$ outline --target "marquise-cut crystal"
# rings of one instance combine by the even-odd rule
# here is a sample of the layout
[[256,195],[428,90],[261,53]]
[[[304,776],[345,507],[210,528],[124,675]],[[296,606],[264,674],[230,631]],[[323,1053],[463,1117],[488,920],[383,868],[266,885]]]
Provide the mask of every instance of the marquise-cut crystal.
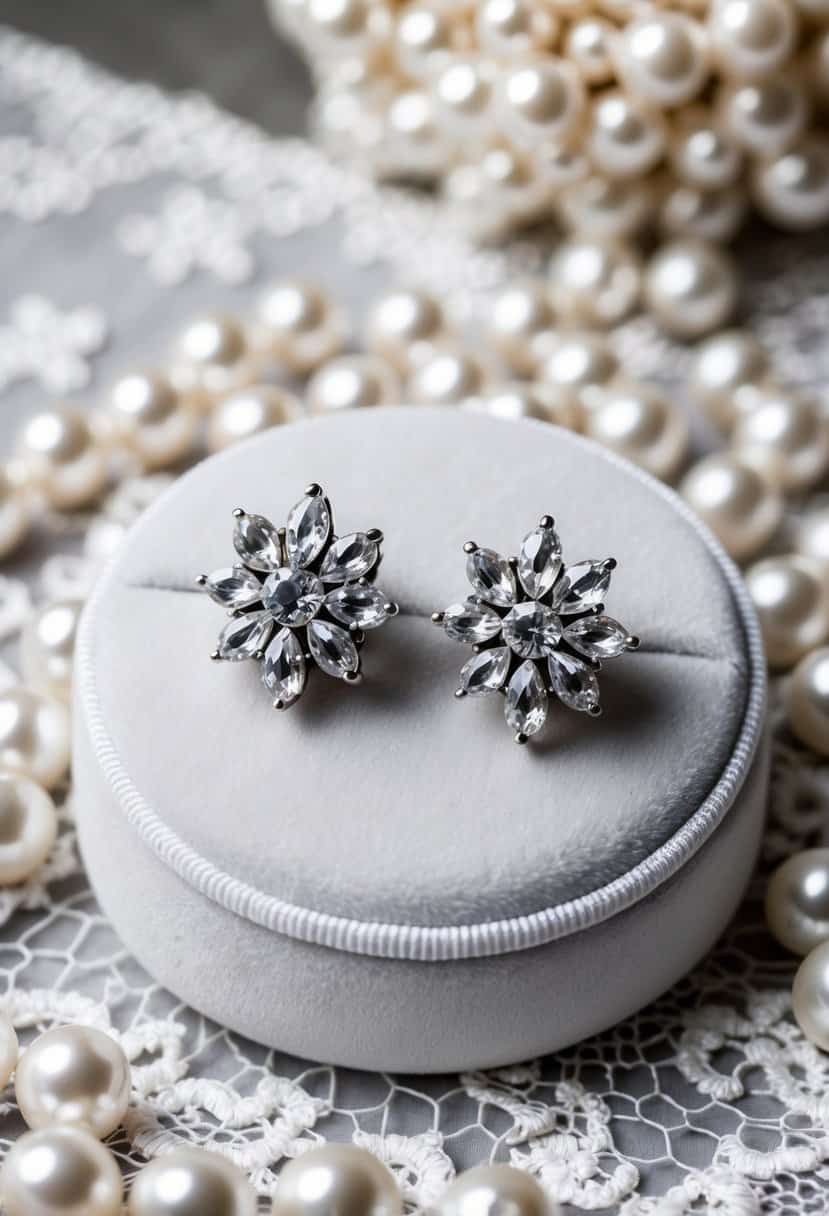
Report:
[[280,539],[276,528],[266,517],[256,514],[245,514],[236,519],[233,541],[236,551],[247,566],[258,571],[269,571],[280,567],[282,559]]
[[347,632],[339,626],[318,619],[312,621],[308,627],[308,642],[311,653],[316,663],[325,673],[337,678],[344,678],[348,673],[357,671],[359,666],[359,657],[355,644]]
[[611,580],[612,568],[602,562],[585,561],[567,568],[556,589],[554,600],[554,606],[565,615],[584,611],[603,601]]
[[553,690],[561,701],[572,709],[587,712],[599,704],[599,686],[595,675],[587,665],[579,659],[562,651],[557,651],[549,656],[548,663],[549,674]]
[[289,628],[284,628],[276,636],[267,648],[263,664],[262,680],[275,702],[279,702],[281,708],[287,708],[297,700],[303,691],[306,679],[306,668],[302,647],[296,635]]
[[543,604],[532,601],[527,601],[513,606],[503,619],[502,626],[504,640],[519,657],[528,659],[537,658],[549,653],[558,643],[561,637],[561,624],[554,612]]
[[518,560],[518,571],[520,580],[528,596],[532,599],[538,600],[548,593],[554,584],[562,567],[560,539],[554,528],[539,526],[524,538]]
[[296,628],[306,624],[316,615],[323,603],[325,596],[322,581],[310,572],[282,567],[268,576],[262,589],[262,602],[279,624]]
[[572,623],[564,630],[564,638],[575,649],[590,658],[599,660],[617,657],[625,651],[628,635],[623,626],[614,619],[604,615],[586,617]]
[[378,560],[379,554],[378,545],[364,533],[353,533],[336,539],[326,554],[320,572],[325,582],[340,583],[355,581],[369,573]]
[[383,624],[389,614],[386,608],[388,601],[384,593],[373,585],[363,586],[358,583],[344,585],[328,593],[325,601],[327,609],[334,618],[347,626],[365,630],[375,628]]
[[548,706],[548,693],[535,663],[531,660],[526,660],[514,672],[507,687],[505,714],[508,725],[517,733],[527,736],[533,735],[540,731],[546,721]]
[[259,651],[264,649],[273,630],[273,620],[269,612],[263,611],[232,618],[224,627],[219,637],[218,652],[221,658],[234,661],[250,659]]
[[331,527],[331,516],[328,504],[322,493],[314,496],[306,496],[293,507],[287,518],[285,544],[289,563],[294,569],[308,566],[318,557],[328,539]]
[[459,643],[479,644],[490,640],[499,634],[503,623],[494,609],[485,604],[470,600],[452,605],[443,613],[443,626],[448,636]]
[[249,606],[262,598],[262,585],[258,579],[241,565],[236,565],[231,568],[216,570],[208,576],[204,586],[205,590],[215,602],[231,611]]
[[470,695],[480,695],[500,689],[504,682],[509,668],[510,652],[508,647],[496,647],[473,656],[463,667],[460,674],[460,688]]
[[505,607],[515,603],[516,594],[515,576],[508,562],[495,551],[484,548],[478,548],[469,555],[467,562],[467,578],[477,593],[490,603]]

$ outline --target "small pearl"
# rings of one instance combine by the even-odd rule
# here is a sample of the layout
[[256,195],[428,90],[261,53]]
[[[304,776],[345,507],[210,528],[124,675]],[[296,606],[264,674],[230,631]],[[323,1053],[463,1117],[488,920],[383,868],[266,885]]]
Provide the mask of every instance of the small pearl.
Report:
[[829,568],[829,506],[824,505],[813,509],[808,512],[800,519],[796,532],[796,547],[799,552]]
[[29,778],[49,790],[57,785],[68,770],[70,755],[70,724],[68,711],[64,703],[22,687],[14,687],[0,694],[0,767]]
[[553,10],[526,0],[486,0],[477,7],[476,24],[479,43],[482,50],[498,58],[514,58],[549,49],[555,42],[559,29],[559,23]]
[[166,375],[152,371],[143,371],[125,375],[112,386],[107,405],[117,434],[121,441],[147,471],[159,470],[179,463],[192,453],[199,426],[196,410],[189,400],[185,401]]
[[556,202],[564,226],[583,237],[599,240],[625,238],[638,233],[652,218],[655,208],[654,190],[648,184],[638,180],[629,182],[596,175],[591,175],[564,189]]
[[660,479],[669,480],[676,476],[687,454],[689,438],[687,419],[682,411],[671,404],[662,392],[652,386],[615,381],[597,393],[597,402],[587,413],[584,430],[592,438],[610,448]]
[[784,228],[797,231],[815,228],[829,220],[829,142],[811,136],[773,160],[758,162],[755,167],[753,183],[753,198],[768,219]]
[[735,394],[743,387],[760,381],[767,372],[768,358],[763,348],[749,331],[731,330],[719,333],[708,339],[698,347],[692,362],[689,383],[689,390],[695,402],[718,428],[726,432],[730,431],[736,421]]
[[829,758],[829,647],[823,647],[812,651],[800,660],[784,687],[784,705],[792,732],[801,742],[821,756]]
[[818,565],[799,555],[769,558],[754,565],[746,572],[746,582],[759,618],[769,665],[773,668],[783,668],[791,666],[810,650],[822,644],[829,636],[829,582]]
[[551,291],[554,308],[564,321],[577,325],[611,325],[621,320],[632,311],[638,300],[641,281],[640,267],[633,253],[623,246],[607,241],[573,239],[560,246],[550,265]]
[[398,18],[395,31],[395,51],[398,62],[404,72],[417,80],[424,81],[446,61],[453,44],[453,27],[448,15],[437,5],[417,3],[403,10]]
[[676,119],[677,127],[669,149],[669,154],[674,170],[684,183],[704,189],[722,189],[736,183],[741,175],[743,160],[742,154],[732,139],[721,130],[719,122],[705,109],[696,108],[689,111],[680,111]]
[[708,28],[714,50],[724,74],[739,79],[757,79],[771,74],[784,64],[794,49],[797,33],[797,23],[794,10],[787,0],[714,0],[709,17]]
[[344,46],[356,51],[367,47],[373,40],[374,33],[372,17],[375,16],[375,23],[381,14],[374,15],[372,7],[363,0],[308,0],[306,12],[309,25],[322,48],[339,50]]
[[575,407],[579,415],[594,404],[597,389],[607,384],[618,372],[618,360],[605,339],[600,334],[588,331],[548,335],[539,345],[540,357],[537,372],[541,380],[554,389],[561,399]]
[[477,1166],[462,1173],[446,1188],[434,1207],[435,1216],[503,1216],[506,1212],[512,1216],[555,1216],[559,1207],[550,1201],[537,1181],[527,1172],[502,1164]]
[[444,125],[451,135],[460,138],[477,135],[486,131],[491,123],[491,107],[494,75],[491,66],[475,57],[456,57],[438,74],[434,82],[433,95]]
[[411,398],[416,404],[440,406],[458,404],[482,392],[489,377],[483,363],[471,353],[458,349],[447,348],[437,351],[414,370],[408,385]]
[[40,869],[51,851],[57,837],[57,817],[53,801],[43,789],[28,778],[10,773],[0,773],[0,885],[6,886],[24,882]]
[[94,434],[87,415],[73,407],[59,405],[30,419],[23,429],[18,446],[19,453],[31,482],[51,506],[59,510],[71,510],[91,504],[100,496],[107,482],[108,475],[107,458],[102,444]]
[[290,371],[302,374],[312,371],[341,351],[344,341],[344,322],[339,312],[335,310],[322,290],[310,284],[294,280],[287,280],[273,285],[260,300],[257,315],[258,326],[254,335],[256,346],[278,360]]
[[406,374],[424,353],[430,353],[433,345],[445,332],[445,321],[441,306],[435,298],[425,291],[414,289],[401,289],[387,293],[379,299],[370,311],[366,325],[365,344],[369,351],[387,360],[402,374]]
[[765,902],[765,914],[770,931],[779,943],[794,953],[803,956],[823,942],[829,940],[829,848],[815,848],[796,853],[776,869],[767,887]]
[[391,1172],[372,1154],[353,1145],[330,1143],[311,1150],[288,1162],[280,1173],[272,1208],[272,1216],[401,1216],[403,1199]]
[[809,115],[809,107],[805,90],[795,78],[780,76],[758,82],[744,82],[725,89],[720,96],[719,105],[723,126],[735,143],[749,153],[767,158],[781,154],[799,138],[805,128]]
[[593,103],[591,127],[588,136],[587,146],[591,160],[599,171],[611,177],[627,178],[641,176],[656,166],[663,156],[667,140],[667,127],[660,115],[647,109],[640,101],[620,90],[609,90],[598,95]]
[[34,1129],[63,1124],[83,1127],[100,1139],[107,1137],[121,1124],[128,1105],[131,1091],[130,1066],[122,1048],[109,1035],[92,1027],[72,1025],[55,1028],[41,1035],[21,1055],[15,1078],[16,1098],[25,1122]]
[[188,403],[204,411],[209,409],[216,397],[245,386],[257,379],[258,365],[251,353],[243,327],[232,317],[220,315],[208,315],[195,319],[187,325],[174,343],[169,380],[174,389],[188,399]]
[[262,433],[275,426],[295,420],[302,416],[302,407],[296,396],[284,389],[272,384],[259,384],[236,392],[219,401],[212,412],[207,429],[207,444],[210,451],[215,452]]
[[11,1145],[0,1171],[0,1188],[3,1198],[5,1216],[120,1216],[123,1196],[123,1184],[120,1171],[112,1153],[85,1130],[73,1127],[53,1127],[24,1134]]
[[509,67],[502,75],[496,88],[495,115],[506,133],[522,145],[534,146],[541,139],[560,140],[569,136],[578,123],[584,111],[585,101],[584,86],[574,66],[563,59],[552,56],[545,58],[535,58]]
[[531,375],[538,360],[534,348],[539,336],[551,328],[554,322],[554,315],[547,287],[541,280],[532,279],[512,284],[503,290],[496,298],[493,304],[488,334],[494,348],[514,371],[521,375]]
[[349,409],[399,403],[401,392],[400,382],[394,369],[382,359],[373,355],[351,355],[332,360],[317,371],[309,383],[307,390],[307,403],[312,413],[334,413]]
[[471,398],[462,408],[486,414],[491,417],[514,421],[526,418],[534,418],[550,422],[571,429],[577,429],[580,422],[580,413],[575,405],[567,400],[548,384],[519,381],[500,384],[494,388],[486,390],[478,397]]
[[796,973],[793,986],[793,1010],[795,1018],[805,1037],[816,1046],[825,1051],[829,1050],[829,942],[823,942],[808,954]]
[[47,693],[67,703],[71,697],[72,673],[76,633],[83,604],[78,600],[63,600],[43,606],[27,622],[21,634],[21,670],[24,682],[34,690]]
[[733,439],[734,447],[779,485],[784,492],[797,492],[809,489],[820,481],[829,466],[829,420],[812,400],[765,385],[752,391],[752,408],[743,413],[736,423]]
[[707,190],[685,185],[678,185],[668,192],[662,204],[660,215],[660,226],[667,235],[673,237],[687,237],[719,243],[725,243],[731,240],[739,230],[746,214],[748,199],[742,188],[735,186],[719,190]]
[[384,171],[385,176],[415,178],[430,181],[444,172],[450,160],[447,142],[433,96],[424,89],[408,89],[398,94],[389,107],[386,117],[386,148],[387,164]]
[[5,1089],[12,1077],[18,1060],[19,1048],[17,1034],[8,1016],[0,1015],[0,1090]]
[[646,269],[644,281],[645,298],[652,315],[668,332],[679,337],[690,338],[702,336],[725,324],[736,307],[738,290],[735,266],[725,252],[710,243],[688,239],[670,242],[662,246],[652,258]]
[[731,453],[723,452],[708,457],[696,464],[685,477],[680,487],[681,494],[713,532],[733,559],[742,561],[754,556],[771,538],[782,522],[783,504],[778,491],[755,469]]
[[627,24],[617,43],[617,60],[621,76],[628,88],[648,102],[660,106],[671,107],[688,103],[700,92],[706,81],[708,70],[706,39],[699,23],[684,14],[676,12],[655,12],[641,17]]
[[251,1183],[239,1167],[219,1153],[183,1146],[155,1158],[137,1174],[133,1183],[127,1207],[129,1216],[256,1216],[258,1206],[256,1193]]
[[484,191],[484,202],[490,204],[496,213],[505,216],[513,225],[537,218],[549,210],[549,188],[546,182],[536,174],[533,162],[512,148],[500,146],[488,150],[484,155],[480,167]]
[[584,81],[592,85],[599,85],[611,81],[614,72],[611,54],[612,45],[616,32],[615,27],[607,20],[599,16],[589,16],[575,21],[570,27],[565,40],[565,57],[575,64]]
[[16,549],[29,531],[31,515],[27,501],[22,491],[14,484],[5,471],[0,466],[0,558],[6,557]]

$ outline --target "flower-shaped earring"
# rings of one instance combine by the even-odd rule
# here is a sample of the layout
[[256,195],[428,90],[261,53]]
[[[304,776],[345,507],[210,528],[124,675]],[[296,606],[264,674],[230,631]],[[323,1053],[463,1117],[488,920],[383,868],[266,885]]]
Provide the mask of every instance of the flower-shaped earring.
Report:
[[288,515],[285,529],[277,529],[266,517],[236,509],[233,543],[241,563],[198,578],[197,583],[232,616],[221,632],[213,660],[255,660],[262,663],[261,678],[277,709],[290,708],[304,692],[309,665],[315,665],[328,675],[354,684],[360,680],[360,651],[367,630],[378,627],[398,613],[398,607],[372,584],[381,560],[382,533],[377,529],[336,537],[332,505],[318,484],[312,484]]
[[467,575],[475,594],[431,618],[455,641],[473,644],[476,654],[462,667],[457,698],[499,691],[506,696],[505,717],[520,744],[543,728],[548,712],[548,694],[552,694],[570,708],[598,716],[601,712],[597,674],[602,661],[638,648],[639,640],[616,621],[604,614],[604,600],[616,562],[611,558],[600,562],[590,560],[565,568],[561,556],[561,544],[551,516],[547,516],[524,538],[518,558],[505,559],[495,552],[467,542]]

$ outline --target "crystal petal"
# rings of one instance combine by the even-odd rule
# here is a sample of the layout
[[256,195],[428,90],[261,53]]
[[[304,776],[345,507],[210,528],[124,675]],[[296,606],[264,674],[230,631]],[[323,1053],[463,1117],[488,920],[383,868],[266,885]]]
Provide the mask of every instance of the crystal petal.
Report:
[[357,672],[359,665],[359,657],[355,644],[347,632],[338,625],[333,625],[316,618],[308,626],[308,642],[310,651],[316,663],[326,674],[341,679],[351,672]]
[[278,568],[281,564],[281,542],[276,528],[266,517],[256,514],[243,514],[236,519],[233,542],[236,551],[246,566],[254,570],[269,571]]
[[240,608],[247,607],[261,599],[262,593],[262,585],[252,573],[239,564],[229,568],[225,568],[215,571],[208,576],[203,588],[215,602],[232,611]]
[[467,561],[467,576],[475,591],[490,603],[500,606],[510,606],[515,602],[516,594],[515,576],[508,562],[495,551],[479,547],[470,554]]
[[587,665],[581,660],[562,651],[557,651],[548,657],[548,668],[553,691],[564,704],[575,710],[588,712],[600,702],[599,686],[595,675]]
[[278,633],[267,648],[263,665],[262,680],[275,702],[281,702],[281,708],[287,708],[296,701],[303,692],[306,680],[306,666],[301,645],[295,633],[286,628]]
[[329,592],[325,601],[328,611],[339,621],[346,626],[366,630],[378,627],[388,619],[389,614],[386,607],[389,601],[382,591],[371,585],[365,586],[349,583]]
[[529,736],[536,734],[543,726],[546,720],[548,708],[548,694],[536,664],[531,660],[526,660],[514,671],[507,688],[505,714],[508,725],[517,733]]
[[619,622],[605,615],[586,617],[573,622],[565,628],[564,639],[575,649],[590,658],[599,660],[617,657],[625,651],[628,637],[627,632]]
[[557,585],[554,597],[554,606],[565,615],[584,611],[603,601],[611,581],[612,569],[606,562],[586,561],[568,567]]
[[344,583],[350,581],[355,581],[369,573],[378,561],[379,553],[378,545],[364,533],[352,533],[335,540],[325,555],[320,572],[323,579],[331,583]]
[[471,600],[451,605],[443,614],[443,626],[447,635],[455,641],[471,644],[479,644],[490,640],[498,635],[502,626],[501,619],[491,606]]
[[270,612],[260,611],[233,618],[226,624],[219,637],[218,652],[221,658],[234,661],[253,658],[257,652],[264,649],[273,630],[274,624]]
[[289,563],[293,569],[307,567],[318,557],[328,539],[331,528],[331,512],[328,504],[322,493],[314,496],[306,496],[293,507],[287,518],[285,543]]
[[561,543],[555,528],[539,526],[524,538],[518,560],[518,570],[520,581],[530,599],[538,600],[548,593],[554,585],[562,566],[561,553]]
[[473,656],[463,667],[460,674],[460,688],[470,695],[480,695],[500,689],[506,678],[510,661],[510,652],[508,647],[497,647]]

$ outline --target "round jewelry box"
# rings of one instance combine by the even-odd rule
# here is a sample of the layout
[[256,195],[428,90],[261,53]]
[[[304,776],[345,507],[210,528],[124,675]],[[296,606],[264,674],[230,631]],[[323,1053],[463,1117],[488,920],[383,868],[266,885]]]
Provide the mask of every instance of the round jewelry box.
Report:
[[[191,1005],[242,1034],[297,1055],[363,1068],[431,1072],[499,1065],[556,1049],[606,1028],[665,991],[712,945],[734,911],[751,871],[763,821],[767,768],[763,744],[764,664],[757,626],[738,574],[716,544],[669,490],[580,437],[539,422],[502,422],[469,413],[399,407],[295,423],[208,460],[174,485],[142,518],[87,606],[78,642],[74,762],[81,847],[102,905],[130,949],[158,980]],[[301,701],[281,714],[273,709],[257,663],[212,663],[209,657],[226,617],[194,584],[195,576],[233,563],[232,510],[240,505],[281,523],[310,481],[321,482],[334,503],[340,533],[381,527],[386,538],[378,582],[401,613],[368,638],[359,687],[313,672]],[[602,718],[552,705],[544,733],[517,748],[497,695],[454,700],[459,668],[470,655],[430,622],[431,612],[468,595],[462,546],[469,538],[511,556],[544,513],[554,514],[567,562],[613,555],[617,560],[607,610],[642,638],[641,648],[601,671]]]

